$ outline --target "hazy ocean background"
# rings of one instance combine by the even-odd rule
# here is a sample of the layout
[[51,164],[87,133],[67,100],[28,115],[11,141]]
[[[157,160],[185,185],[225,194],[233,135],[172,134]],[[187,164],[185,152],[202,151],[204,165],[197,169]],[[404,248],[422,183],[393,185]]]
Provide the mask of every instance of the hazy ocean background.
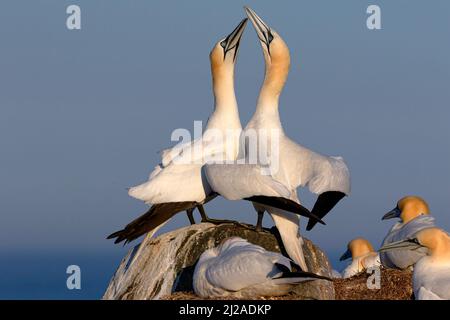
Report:
[[[394,207],[397,200],[407,194],[418,194],[427,199],[439,226],[450,231],[450,107],[450,1],[444,0],[381,0],[221,1],[27,0],[2,0],[0,9],[0,299],[99,299],[121,259],[133,244],[123,247],[105,239],[108,234],[119,229],[146,210],[146,205],[127,196],[126,188],[143,182],[160,159],[157,151],[174,144],[169,138],[173,130],[179,128],[193,129],[193,120],[207,120],[213,105],[208,55],[213,45],[232,31],[244,16],[243,5],[249,5],[284,38],[291,50],[291,71],[280,101],[280,115],[286,132],[292,139],[316,151],[344,157],[352,173],[352,195],[340,203],[326,218],[327,226],[318,225],[312,232],[302,231],[328,254],[335,268],[341,271],[343,264],[337,261],[351,238],[364,235],[377,248],[394,221],[380,221],[382,215]],[[243,125],[251,118],[264,73],[264,62],[255,32],[249,23],[242,40],[236,70],[236,93]],[[251,204],[217,199],[205,207],[214,218],[232,218],[255,224],[256,217]],[[82,12],[82,30],[70,31],[66,28],[66,7],[71,4],[80,5]],[[367,6],[378,3],[382,11],[382,30],[371,31],[366,28]],[[81,291],[66,289],[66,267],[71,264],[80,265],[82,274]],[[178,228],[189,223],[182,213],[164,227],[161,232]],[[300,199],[311,209],[316,197],[305,190],[300,190]],[[265,223],[269,227],[272,221],[266,216]]]
[[[108,254],[102,253],[87,253],[79,252],[75,253],[47,252],[38,252],[25,254],[22,252],[19,254],[8,254],[8,263],[2,266],[0,299],[91,299],[100,299],[105,291],[111,278],[115,271],[123,256],[117,252]],[[66,281],[68,276],[65,272],[67,266],[75,263],[81,267],[81,290],[69,290],[66,286]],[[338,255],[327,253],[330,259],[337,258],[332,263],[338,264]]]

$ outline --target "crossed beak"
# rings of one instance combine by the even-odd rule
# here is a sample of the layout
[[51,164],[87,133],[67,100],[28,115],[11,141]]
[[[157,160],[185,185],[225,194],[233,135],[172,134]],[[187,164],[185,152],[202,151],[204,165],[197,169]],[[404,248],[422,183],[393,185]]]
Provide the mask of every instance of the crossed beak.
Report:
[[269,26],[250,8],[248,7],[244,7],[245,10],[248,17],[251,21],[256,31],[258,37],[262,43],[264,43],[267,48],[269,54],[270,56],[270,43],[271,39],[268,38],[271,34],[271,30]]

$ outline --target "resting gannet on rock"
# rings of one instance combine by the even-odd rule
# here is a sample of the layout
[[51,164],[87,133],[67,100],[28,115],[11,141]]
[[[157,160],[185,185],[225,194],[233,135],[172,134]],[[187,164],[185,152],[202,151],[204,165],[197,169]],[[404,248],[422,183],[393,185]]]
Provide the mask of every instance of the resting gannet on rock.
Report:
[[[307,229],[310,229],[336,205],[338,201],[350,193],[350,177],[348,169],[342,158],[324,156],[310,150],[294,142],[284,134],[278,111],[279,97],[286,81],[290,65],[290,56],[288,47],[278,33],[271,28],[250,8],[244,8],[255,29],[261,44],[266,66],[265,77],[259,96],[255,113],[245,128],[241,139],[244,145],[238,158],[241,163],[233,164],[209,164],[205,166],[206,176],[213,190],[227,199],[232,200],[244,199],[253,201],[255,209],[258,213],[257,229],[261,230],[262,218],[265,211],[270,213],[280,234],[287,253],[303,270],[307,270],[302,248],[303,239],[299,236],[299,216],[281,209],[280,203],[287,202],[299,206],[297,214],[308,216],[308,209],[301,209],[296,189],[300,186],[308,186],[311,191],[319,195],[311,214]],[[268,159],[276,159],[268,164],[269,170],[264,171],[259,157],[256,163],[251,158],[256,145],[258,150],[257,155],[265,154]]]
[[[202,174],[202,165],[212,156],[216,157],[220,155],[227,160],[234,160],[238,154],[239,142],[239,135],[242,129],[234,89],[234,68],[241,38],[247,23],[247,19],[243,19],[235,29],[226,38],[219,41],[213,48],[210,54],[210,58],[215,105],[214,110],[209,119],[203,136],[189,143],[184,143],[163,151],[161,164],[155,167],[147,182],[129,189],[129,195],[152,206],[147,212],[127,225],[124,229],[111,234],[107,239],[116,238],[115,243],[123,241],[129,242],[150,231],[160,226],[177,213],[186,210],[191,223],[194,223],[193,210],[197,207],[201,214],[203,222],[218,222],[207,217],[202,205],[215,197],[208,184]],[[227,139],[217,139],[219,133]]]
[[292,272],[292,261],[281,254],[268,251],[261,247],[250,243],[240,237],[233,237],[227,239],[218,246],[205,251],[200,257],[195,269],[193,277],[193,285],[194,291],[198,296],[206,298],[231,296],[237,298],[248,298],[262,296],[278,296],[287,294],[292,290],[293,286],[301,282],[322,279],[331,280],[326,277],[307,272]]
[[[400,218],[401,221],[396,223],[391,229],[383,241],[382,246],[384,246],[390,243],[405,240],[411,238],[419,231],[425,228],[435,227],[434,218],[429,215],[429,206],[422,198],[415,196],[406,196],[398,201],[397,206],[391,211],[384,215],[382,219]],[[383,266],[387,268],[392,268],[405,269],[413,265],[422,257],[427,253],[425,248],[418,248],[418,250],[412,251],[398,251],[400,250],[380,252],[380,259]]]
[[387,244],[380,249],[380,252],[409,251],[414,252],[421,248],[426,249],[427,254],[419,259],[414,266],[413,279],[413,289],[416,300],[431,300],[450,299],[450,237],[448,233],[441,229],[434,227],[419,230],[414,236],[404,240]]
[[340,261],[343,261],[352,258],[352,263],[342,271],[342,278],[349,278],[362,272],[366,270],[371,267],[380,266],[380,259],[379,255],[373,248],[370,242],[363,238],[355,238],[348,243],[348,248],[346,252],[340,257]]

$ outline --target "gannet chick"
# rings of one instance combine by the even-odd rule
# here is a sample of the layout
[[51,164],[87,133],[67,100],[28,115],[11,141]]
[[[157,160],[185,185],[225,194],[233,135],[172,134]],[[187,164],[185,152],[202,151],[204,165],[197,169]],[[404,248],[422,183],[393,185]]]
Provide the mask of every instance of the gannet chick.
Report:
[[225,38],[216,43],[210,54],[211,69],[213,84],[213,90],[215,105],[214,110],[209,119],[202,137],[191,142],[185,143],[163,151],[161,162],[151,173],[148,181],[144,183],[129,189],[129,195],[150,205],[150,209],[144,214],[128,224],[125,228],[110,235],[107,239],[116,238],[115,243],[123,242],[127,243],[160,226],[177,213],[183,211],[187,211],[190,222],[194,222],[192,215],[193,209],[198,208],[202,216],[202,222],[221,222],[221,220],[208,219],[202,205],[214,198],[216,194],[212,192],[202,173],[202,165],[212,157],[220,157],[225,160],[234,160],[237,156],[239,148],[239,138],[241,127],[234,87],[234,68],[241,38],[247,23],[247,19],[243,19],[235,29]]
[[[417,196],[406,196],[399,200],[395,208],[383,216],[383,220],[394,218],[400,218],[401,221],[396,223],[391,229],[383,241],[382,246],[384,246],[390,243],[404,240],[412,237],[419,231],[425,228],[434,227],[434,218],[429,215],[429,207],[425,200]],[[380,253],[380,259],[383,266],[387,268],[392,268],[405,269],[413,265],[422,257],[426,254],[426,250],[424,248],[420,248],[415,251],[388,251]]]
[[409,251],[413,252],[421,248],[426,249],[427,254],[419,259],[414,266],[413,279],[413,289],[416,300],[433,300],[450,299],[450,238],[448,233],[441,229],[433,227],[423,229],[419,231],[411,238],[401,241],[387,244],[380,249],[380,252]]
[[[286,82],[290,66],[290,54],[287,45],[278,33],[270,27],[250,8],[244,8],[255,29],[261,45],[265,62],[265,76],[257,103],[256,110],[243,132],[241,140],[245,142],[238,159],[243,161],[237,164],[214,164],[205,166],[206,176],[213,190],[228,200],[251,200],[258,214],[257,230],[261,229],[263,215],[265,211],[269,212],[280,234],[287,253],[304,271],[308,270],[302,248],[303,240],[299,233],[299,218],[297,214],[306,216],[310,218],[307,229],[311,229],[324,216],[346,195],[350,193],[350,175],[343,158],[323,156],[298,144],[285,135],[279,116],[279,97]],[[301,206],[296,192],[299,186],[308,186],[310,190],[319,196],[311,212]],[[280,204],[284,202],[298,205],[298,211],[287,212]],[[259,156],[255,162],[255,155],[265,155],[269,163],[264,163]]]
[[348,243],[347,250],[340,258],[340,261],[343,261],[352,258],[351,264],[345,268],[342,272],[342,278],[349,278],[362,272],[366,270],[371,267],[380,266],[380,260],[379,255],[373,248],[370,242],[363,238],[355,238]]
[[193,279],[193,287],[196,294],[202,298],[224,297],[231,296],[235,298],[248,298],[264,296],[278,296],[288,294],[295,285],[301,282],[322,279],[331,280],[326,277],[307,272],[292,272],[291,267],[292,261],[278,253],[268,251],[261,247],[250,243],[240,237],[233,237],[227,239],[217,247],[205,251],[200,257],[195,269]]

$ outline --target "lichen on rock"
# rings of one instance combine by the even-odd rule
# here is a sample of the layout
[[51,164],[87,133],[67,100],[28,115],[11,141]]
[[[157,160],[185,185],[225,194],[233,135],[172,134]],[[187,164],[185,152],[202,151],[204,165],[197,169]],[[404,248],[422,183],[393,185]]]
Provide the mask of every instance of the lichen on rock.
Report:
[[[192,292],[192,277],[196,262],[202,253],[206,250],[216,246],[226,238],[236,236],[243,238],[254,244],[259,245],[267,250],[285,253],[277,229],[273,228],[264,232],[258,232],[238,224],[231,223],[216,225],[205,223],[201,223],[175,230],[161,235],[155,238],[146,237],[141,244],[131,249],[123,259],[110,282],[102,299],[160,299],[176,292]],[[332,282],[320,280],[298,284],[293,291],[299,299],[334,299],[334,288]],[[324,252],[305,238],[303,248],[309,271],[322,275],[331,276],[331,269],[329,261]]]

